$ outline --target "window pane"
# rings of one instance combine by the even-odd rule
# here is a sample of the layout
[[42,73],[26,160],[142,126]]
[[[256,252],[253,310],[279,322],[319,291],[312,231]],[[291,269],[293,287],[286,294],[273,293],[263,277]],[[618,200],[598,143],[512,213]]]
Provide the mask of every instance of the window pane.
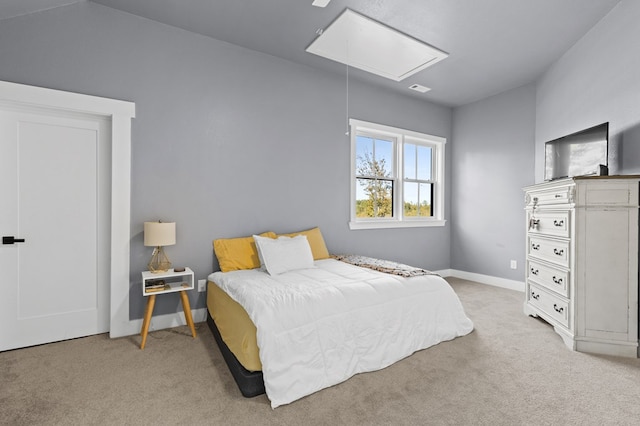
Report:
[[432,192],[433,186],[432,184],[420,183],[419,186],[419,197],[418,216],[432,216]]
[[388,177],[392,176],[393,166],[393,142],[389,140],[376,139],[375,142],[374,153],[375,151],[375,158],[378,163],[379,168],[379,172],[376,176],[383,177]]
[[403,187],[404,191],[404,217],[421,217],[432,216],[432,184],[411,182],[405,182]]
[[356,135],[356,175],[366,177],[389,177],[393,176],[393,141],[388,140],[376,139],[366,136]]
[[405,182],[403,187],[404,193],[404,216],[410,217],[418,215],[418,184],[414,182]]
[[424,146],[417,146],[418,167],[417,174],[417,179],[422,180],[432,180],[432,148]]
[[368,172],[369,168],[367,167],[368,159],[373,159],[373,139],[371,138],[358,135],[356,138],[356,169],[358,175],[369,175],[369,173],[363,173],[362,171]]
[[416,179],[416,145],[406,143],[404,146],[404,179]]
[[356,181],[356,217],[366,218],[369,217],[393,217],[393,204],[392,200],[393,188],[393,180],[383,180],[358,178]]

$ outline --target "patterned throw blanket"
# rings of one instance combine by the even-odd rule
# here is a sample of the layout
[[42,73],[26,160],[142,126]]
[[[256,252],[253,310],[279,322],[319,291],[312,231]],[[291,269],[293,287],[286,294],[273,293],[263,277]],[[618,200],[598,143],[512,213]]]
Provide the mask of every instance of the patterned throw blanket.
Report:
[[332,255],[331,257],[337,260],[351,264],[356,266],[363,267],[382,272],[405,277],[409,277],[429,275],[439,275],[435,273],[424,269],[414,267],[407,265],[385,260],[378,259],[359,255]]

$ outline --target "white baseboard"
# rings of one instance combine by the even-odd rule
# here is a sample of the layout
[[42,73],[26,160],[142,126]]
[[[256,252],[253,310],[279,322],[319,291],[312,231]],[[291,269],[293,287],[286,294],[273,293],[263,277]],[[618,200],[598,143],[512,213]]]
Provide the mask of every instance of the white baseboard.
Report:
[[[186,325],[186,320],[183,312],[177,312],[177,313],[154,316],[151,318],[150,331],[171,328]],[[192,318],[195,323],[206,321],[206,308],[201,308],[192,310]],[[142,326],[142,320],[140,320],[140,326]]]
[[[171,313],[173,314],[156,315],[152,316],[149,328],[149,331],[153,331],[171,328],[186,325],[186,321],[183,312]],[[112,338],[130,335],[140,334],[142,326],[143,319],[129,321],[125,327],[121,329],[121,333],[117,335],[111,335]],[[197,323],[206,321],[207,312],[206,308],[192,309],[192,316],[194,323]]]
[[472,281],[488,285],[504,288],[521,292],[525,292],[525,286],[524,282],[485,275],[452,269],[445,269],[447,270],[434,271],[444,277],[453,277]]

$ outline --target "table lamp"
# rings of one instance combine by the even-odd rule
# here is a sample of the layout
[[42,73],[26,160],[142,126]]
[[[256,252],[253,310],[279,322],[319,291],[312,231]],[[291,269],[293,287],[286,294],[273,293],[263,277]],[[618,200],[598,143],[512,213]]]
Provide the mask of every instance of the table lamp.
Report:
[[174,245],[176,242],[176,226],[175,222],[144,222],[144,246],[155,246],[151,260],[148,265],[149,271],[155,273],[167,272],[171,267],[171,263],[163,250],[163,246]]

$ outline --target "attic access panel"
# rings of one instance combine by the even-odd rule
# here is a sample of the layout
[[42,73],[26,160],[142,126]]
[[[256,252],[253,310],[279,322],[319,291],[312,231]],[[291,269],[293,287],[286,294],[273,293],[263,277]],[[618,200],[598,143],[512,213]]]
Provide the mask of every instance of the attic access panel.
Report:
[[400,81],[446,58],[448,54],[380,23],[357,13],[349,9],[345,9],[343,13],[326,28],[309,46],[305,51],[396,81]]

